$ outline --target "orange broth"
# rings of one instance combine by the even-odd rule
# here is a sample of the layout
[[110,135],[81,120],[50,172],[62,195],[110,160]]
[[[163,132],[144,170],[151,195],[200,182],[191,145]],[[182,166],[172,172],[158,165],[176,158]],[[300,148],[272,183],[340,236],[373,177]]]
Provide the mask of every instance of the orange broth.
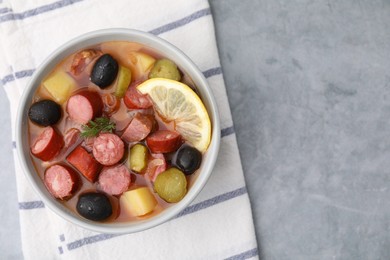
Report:
[[[51,160],[47,162],[42,161],[31,154],[31,158],[35,167],[37,173],[43,181],[44,177],[44,173],[47,168],[55,164],[61,164],[66,165],[72,168],[78,173],[80,181],[79,187],[70,199],[66,200],[58,200],[77,214],[76,207],[79,195],[91,191],[99,191],[97,182],[93,183],[90,182],[70,164],[66,161],[66,157],[79,145],[83,142],[83,138],[79,137],[75,143],[66,149],[62,148],[60,152]],[[156,194],[153,189],[153,184],[147,176],[133,172],[129,169],[131,173],[131,183],[128,190],[147,185],[158,203],[154,210],[150,213],[144,216],[138,217],[132,215],[125,210],[121,210],[122,207],[119,201],[119,196],[108,195],[113,207],[113,215],[103,222],[124,222],[140,220],[156,215],[172,204],[166,202]],[[121,54],[135,51],[145,53],[157,59],[162,58],[156,51],[147,48],[137,43],[114,41],[95,45],[85,49],[101,51],[103,53],[108,53],[118,61],[118,64],[128,67],[131,65],[131,61]],[[71,93],[75,93],[81,89],[86,88],[96,91],[101,95],[114,93],[117,79],[107,88],[101,89],[92,83],[89,78],[89,74],[96,59],[89,64],[82,73],[75,77],[70,71],[70,67],[77,52],[63,59],[51,72],[61,70],[71,75],[76,82],[76,89]],[[116,124],[116,130],[113,132],[120,136],[125,128],[130,122],[132,118],[139,110],[132,110],[128,109],[121,98],[118,110],[110,116],[110,120]],[[70,120],[66,111],[66,102],[61,105],[62,111],[62,116],[60,120],[54,127],[64,136],[69,129],[74,128],[82,130],[80,125]],[[153,114],[158,124],[158,130],[166,129],[173,130],[173,124],[164,121],[152,109],[148,109],[141,112],[149,114]],[[43,127],[35,124],[29,120],[29,141],[31,146],[42,131]],[[32,99],[32,103],[45,99],[54,100],[41,84]],[[132,70],[133,77],[131,82],[138,80],[147,80],[148,74],[140,74]],[[134,143],[127,144],[125,142],[125,155],[119,163],[128,164],[128,153],[129,149]],[[189,176],[186,176],[188,184],[187,190],[192,186],[198,175],[199,171]],[[189,77],[182,72],[183,76],[181,81],[196,90],[193,83]],[[165,154],[168,169],[171,165],[172,154]]]

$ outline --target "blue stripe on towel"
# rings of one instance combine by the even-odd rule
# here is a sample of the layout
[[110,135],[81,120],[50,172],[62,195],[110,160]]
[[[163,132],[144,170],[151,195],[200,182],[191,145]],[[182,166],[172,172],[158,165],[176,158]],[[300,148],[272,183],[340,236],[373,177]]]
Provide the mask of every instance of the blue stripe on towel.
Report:
[[12,9],[8,8],[0,8],[0,14],[2,14],[12,11]]
[[81,247],[85,245],[91,244],[102,241],[110,239],[114,237],[121,236],[124,234],[98,234],[100,235],[96,235],[77,240],[66,245],[68,250],[73,250]]
[[36,69],[30,69],[28,70],[24,70],[16,72],[15,75],[11,74],[7,75],[0,81],[2,85],[5,85],[7,83],[15,80],[15,78],[18,79],[27,77],[32,76],[35,70]]
[[5,76],[1,79],[0,83],[1,81],[1,85],[5,85],[7,83],[15,80],[15,77],[11,74]]
[[[243,187],[236,190],[231,191],[202,202],[193,205],[188,207],[181,212],[175,217],[178,218],[190,214],[199,210],[207,208],[217,204],[234,198],[247,193],[246,187]],[[73,250],[82,247],[82,246],[110,239],[115,237],[123,235],[104,234],[100,234],[81,239],[67,244],[67,250]]]
[[41,201],[30,201],[28,202],[19,202],[19,209],[22,210],[31,209],[44,208],[45,206],[43,202]]
[[221,74],[222,74],[222,70],[221,67],[216,67],[211,69],[210,69],[203,72],[202,72],[205,77],[205,78],[209,78],[213,76],[215,76]]
[[191,22],[200,18],[211,14],[210,8],[205,8],[194,13],[181,19],[162,26],[148,32],[157,35],[158,35],[165,32],[170,31],[177,28],[185,25]]
[[84,0],[62,0],[49,4],[45,5],[35,8],[22,12],[18,13],[12,13],[6,14],[0,17],[0,23],[13,20],[22,20],[26,18],[34,16],[57,9],[74,4],[75,3],[83,1]]
[[221,137],[227,136],[232,134],[235,133],[234,126],[230,126],[232,127],[228,127],[221,130]]
[[221,67],[218,67],[214,68],[207,70],[203,72],[204,76],[207,78],[217,75],[222,74],[222,70]]
[[30,70],[25,70],[19,71],[15,73],[15,76],[17,79],[26,77],[31,76],[32,76],[35,70],[36,69],[28,69]]
[[246,187],[243,187],[238,189],[212,198],[193,205],[189,206],[179,213],[175,218],[177,218],[193,213],[202,209],[207,208],[211,206],[225,201],[239,196],[244,194],[247,193]]
[[256,248],[249,250],[239,254],[233,256],[225,259],[226,260],[244,260],[258,255],[258,249]]

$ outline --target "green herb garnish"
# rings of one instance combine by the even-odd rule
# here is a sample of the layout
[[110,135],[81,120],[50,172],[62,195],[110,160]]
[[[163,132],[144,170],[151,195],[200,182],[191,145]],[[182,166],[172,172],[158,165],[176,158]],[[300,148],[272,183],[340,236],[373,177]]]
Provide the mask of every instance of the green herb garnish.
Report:
[[82,126],[83,132],[82,130],[81,137],[91,137],[96,136],[101,132],[112,132],[115,128],[115,123],[111,122],[110,122],[109,118],[103,117],[98,117],[100,118],[96,118],[93,122],[92,120],[87,124]]

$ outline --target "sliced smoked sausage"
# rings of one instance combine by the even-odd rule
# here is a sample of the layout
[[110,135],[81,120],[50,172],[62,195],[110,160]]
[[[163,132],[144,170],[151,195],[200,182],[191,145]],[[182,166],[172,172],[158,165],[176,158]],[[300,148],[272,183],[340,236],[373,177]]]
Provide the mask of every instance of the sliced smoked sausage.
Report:
[[124,144],[122,140],[116,135],[111,133],[102,133],[94,140],[93,149],[93,154],[96,160],[103,165],[108,166],[114,165],[121,160],[124,154]]
[[125,105],[130,109],[143,109],[151,107],[153,104],[150,100],[148,96],[139,92],[136,87],[136,86],[140,84],[140,82],[135,82],[131,84],[130,85],[125,94],[124,101]]
[[89,50],[83,50],[77,53],[74,57],[71,66],[70,71],[73,75],[77,76],[82,73],[91,62],[102,54],[100,51],[95,50],[91,49],[87,49]]
[[179,148],[182,143],[182,139],[180,134],[176,132],[167,130],[160,130],[153,133],[146,138],[146,142],[148,146],[152,153],[166,153],[175,151]]
[[110,116],[116,112],[120,107],[121,102],[120,98],[118,98],[112,93],[106,93],[102,95],[103,106],[103,113],[109,116]]
[[92,120],[96,117],[101,116],[103,108],[103,104],[102,100],[100,96],[97,92],[87,90],[83,90],[71,96],[68,101],[66,109],[69,115],[70,119],[80,124],[87,124],[91,120]]
[[67,148],[68,148],[75,144],[78,140],[80,136],[80,132],[79,130],[75,128],[71,128],[65,133],[64,138],[64,147]]
[[144,139],[148,136],[152,129],[153,125],[153,120],[148,116],[137,113],[135,116],[126,128],[121,137],[124,140],[128,142],[136,142],[140,141]]
[[95,182],[96,179],[101,166],[94,158],[91,154],[86,151],[81,145],[79,145],[66,157],[67,161],[79,171],[80,171],[85,178],[91,182]]
[[166,170],[167,166],[167,164],[164,155],[160,153],[158,154],[153,154],[153,152],[149,158],[148,164],[145,175],[149,176],[150,180],[154,182],[158,175]]
[[34,156],[42,160],[43,161],[48,161],[55,157],[64,145],[63,137],[53,128],[54,127],[49,126],[44,129],[44,130],[38,137],[35,141],[31,148],[31,151]]
[[116,165],[118,166],[104,167],[99,175],[98,182],[98,186],[101,190],[110,195],[119,195],[127,190],[131,182],[130,173],[126,166],[122,165]]
[[49,191],[55,198],[61,199],[67,199],[71,197],[73,193],[77,188],[79,180],[77,173],[69,167],[61,165],[53,165],[48,168],[45,172],[44,177],[44,181],[45,185]]

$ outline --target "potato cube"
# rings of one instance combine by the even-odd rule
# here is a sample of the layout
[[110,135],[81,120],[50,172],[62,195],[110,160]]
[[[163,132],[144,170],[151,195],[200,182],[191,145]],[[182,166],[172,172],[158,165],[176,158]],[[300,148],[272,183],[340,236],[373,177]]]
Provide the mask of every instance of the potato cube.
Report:
[[154,64],[156,60],[152,57],[146,54],[139,52],[132,52],[129,54],[129,58],[133,66],[133,70],[137,77],[140,77],[146,73],[151,69]]
[[72,91],[75,87],[76,84],[73,78],[65,72],[61,70],[58,70],[53,73],[47,78],[43,81],[43,85],[57,103],[62,104],[67,101]]
[[125,211],[126,210],[133,215],[138,216],[142,216],[149,213],[153,211],[157,203],[156,199],[147,187],[141,187],[136,189],[127,191],[123,193],[121,197],[120,196],[121,203],[124,207]]

